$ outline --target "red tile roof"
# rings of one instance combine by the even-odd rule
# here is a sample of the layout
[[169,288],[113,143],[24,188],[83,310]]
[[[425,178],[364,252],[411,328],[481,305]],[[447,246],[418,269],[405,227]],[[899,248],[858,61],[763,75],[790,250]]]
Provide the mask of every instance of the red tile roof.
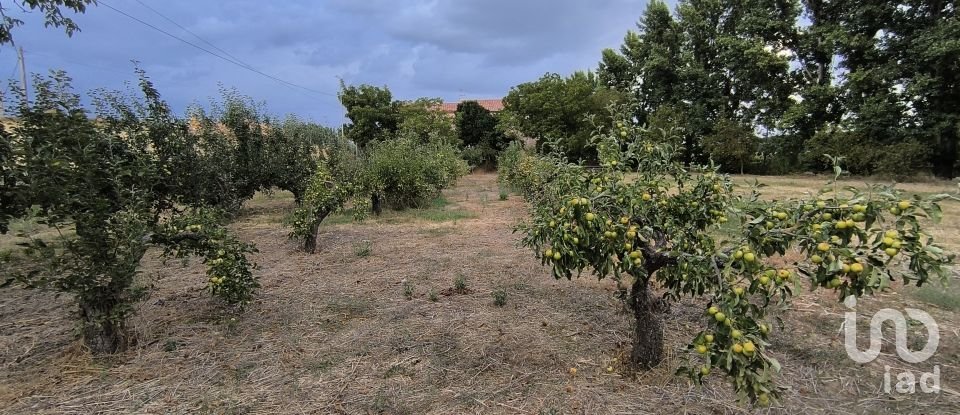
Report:
[[492,112],[500,112],[504,107],[501,99],[488,99],[468,100],[470,99],[457,102],[448,103],[446,102],[441,105],[441,111],[452,114],[456,112],[458,104],[467,101],[475,101],[481,105],[484,108]]
[[458,103],[446,103],[446,102],[442,104],[440,108],[442,112],[449,113],[455,113],[458,105]]

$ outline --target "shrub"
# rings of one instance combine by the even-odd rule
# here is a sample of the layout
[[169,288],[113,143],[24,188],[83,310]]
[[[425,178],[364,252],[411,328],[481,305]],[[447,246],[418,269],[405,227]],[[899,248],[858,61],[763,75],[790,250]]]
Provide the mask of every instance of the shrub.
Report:
[[508,187],[527,198],[534,198],[537,193],[543,190],[543,186],[555,171],[555,165],[550,158],[538,156],[524,149],[519,142],[513,142],[500,155],[498,159],[498,182],[502,186]]
[[453,287],[455,292],[462,293],[466,292],[467,288],[467,283],[466,276],[462,274],[458,274],[455,278],[453,282]]
[[[814,137],[807,141],[805,148],[800,158],[802,165],[807,169],[820,172],[829,171],[832,167],[831,161],[823,155],[827,154],[841,154],[845,155],[844,166],[849,172],[855,174],[866,175],[870,174],[876,143],[872,143],[860,134],[856,132],[844,130],[836,127],[828,127],[818,132]],[[856,148],[858,151],[848,152],[852,148]]]
[[354,252],[357,257],[366,257],[370,255],[372,251],[372,242],[368,240],[364,240],[354,244]]
[[470,145],[465,147],[462,151],[462,157],[468,164],[471,168],[475,168],[492,165],[496,159],[497,151],[485,144],[478,145]]
[[901,142],[890,144],[877,149],[878,154],[872,165],[874,174],[901,180],[912,177],[919,173],[932,171],[930,162],[933,150],[930,146],[915,140],[906,140]]
[[501,307],[505,306],[507,298],[507,292],[503,289],[497,289],[492,292],[493,299],[496,306]]
[[403,209],[424,206],[440,194],[441,190],[451,185],[460,177],[468,172],[466,164],[460,157],[456,149],[451,145],[436,143],[421,143],[409,138],[400,138],[393,140],[371,143],[363,168],[364,183],[368,190],[393,209]]
[[808,140],[805,151],[801,155],[801,161],[806,168],[818,171],[829,171],[832,167],[830,159],[823,155],[828,154],[844,154],[844,164],[851,173],[859,175],[871,175],[875,174],[900,179],[910,177],[920,172],[929,171],[932,151],[930,147],[914,140],[908,140],[892,143],[878,142],[860,132],[847,130],[837,127],[829,127],[817,133],[812,139]]
[[751,161],[759,148],[759,139],[748,127],[724,118],[715,125],[713,134],[703,138],[703,147],[712,160],[720,164],[722,169],[727,172],[738,172],[743,175],[745,165]]

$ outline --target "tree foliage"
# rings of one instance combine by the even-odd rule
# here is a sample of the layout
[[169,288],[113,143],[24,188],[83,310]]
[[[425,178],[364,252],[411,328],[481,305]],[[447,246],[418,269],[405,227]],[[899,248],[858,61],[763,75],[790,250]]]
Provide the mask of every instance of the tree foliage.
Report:
[[[786,304],[805,281],[812,289],[830,289],[841,299],[873,294],[892,287],[891,282],[900,279],[907,283],[945,282],[954,256],[946,254],[924,227],[941,219],[939,202],[950,195],[908,196],[900,189],[876,184],[867,189],[841,187],[834,179],[816,196],[775,201],[761,199],[758,190],[747,196],[733,194],[731,180],[710,166],[689,168],[677,161],[678,148],[668,141],[658,142],[644,139],[643,129],[632,122],[632,111],[623,111],[595,137],[601,162],[600,170],[565,161],[558,152],[546,157],[520,154],[505,173],[511,182],[539,181],[538,187],[527,192],[533,218],[518,228],[528,246],[556,278],[571,278],[589,269],[599,278],[612,277],[623,287],[624,297],[636,320],[631,364],[640,370],[658,365],[663,358],[662,311],[664,303],[689,296],[703,304],[702,330],[693,335],[688,347],[690,364],[679,371],[702,383],[715,370],[729,376],[739,397],[765,406],[778,396],[775,379],[781,365],[767,351],[774,325],[769,314],[771,307]],[[540,159],[545,168],[521,170],[526,158]],[[787,251],[800,253],[799,261],[783,264]],[[654,296],[655,286],[664,291],[661,300]]]
[[[440,100],[424,98],[406,102],[390,101],[389,90],[362,85],[358,87],[343,87],[341,97],[349,112],[359,116],[350,119],[358,124],[347,127],[347,136],[355,140],[326,146],[309,179],[304,182],[305,196],[298,200],[298,206],[286,222],[292,229],[289,237],[301,242],[304,249],[309,252],[316,251],[319,228],[325,218],[334,213],[352,209],[356,220],[362,219],[370,208],[379,215],[383,206],[398,209],[424,206],[439,195],[440,191],[468,171],[457,147],[457,134],[452,120],[440,111]],[[368,97],[375,95],[380,99],[378,106],[347,106],[357,102],[357,92]],[[378,120],[390,119],[397,123],[396,130],[384,129]],[[368,131],[368,136],[360,137],[361,131]]]
[[450,145],[458,145],[458,141],[456,128],[447,115],[437,109],[442,105],[442,100],[434,98],[420,98],[409,102],[398,103],[400,124],[397,133],[397,137],[408,137],[423,143],[440,143]]
[[374,141],[391,139],[396,133],[402,120],[399,111],[400,103],[393,100],[392,95],[387,87],[381,88],[369,85],[349,86],[341,83],[341,89],[338,95],[341,103],[346,108],[346,117],[352,122],[344,127],[344,136],[362,148]]
[[593,118],[608,117],[607,106],[620,101],[623,96],[602,86],[597,76],[590,72],[578,72],[566,78],[554,73],[547,73],[537,81],[514,86],[503,100],[505,107],[503,111],[507,120],[513,124],[509,126],[524,135],[536,139],[540,147],[552,139],[560,140],[555,143],[572,159],[595,159],[595,152],[587,147],[593,128]]
[[959,164],[960,90],[957,77],[960,61],[960,18],[953,2],[877,1],[856,8],[837,1],[813,0],[777,2],[755,1],[683,0],[672,13],[663,1],[650,2],[638,23],[638,31],[628,31],[619,52],[609,49],[602,51],[598,72],[603,84],[629,93],[639,101],[635,115],[641,124],[662,105],[678,108],[687,116],[683,159],[687,162],[705,162],[704,138],[712,136],[724,120],[731,120],[765,136],[762,147],[773,172],[802,169],[829,170],[829,163],[821,157],[825,142],[853,137],[868,153],[862,162],[850,164],[856,174],[879,174],[902,177],[925,171],[950,179]]
[[[84,13],[88,5],[96,5],[96,0],[16,0],[16,5],[23,10],[38,11],[43,14],[44,26],[48,27],[63,28],[68,37],[81,29],[71,18],[63,15],[63,9],[76,13]],[[0,41],[0,45],[14,42],[12,32],[16,28],[24,24],[23,20],[7,14],[8,10],[0,5]]]
[[730,120],[724,119],[717,123],[712,134],[703,138],[703,145],[706,152],[713,161],[729,167],[729,171],[739,168],[739,173],[743,174],[745,165],[753,158],[759,147],[759,139],[753,132],[746,127]]
[[441,190],[451,185],[468,171],[466,164],[454,147],[447,144],[437,143],[422,143],[411,137],[401,137],[393,140],[375,143],[368,151],[363,163],[363,182],[366,189],[389,207],[396,209],[416,208],[424,206],[438,196]]
[[341,169],[338,175],[334,175],[331,171],[331,163],[323,160],[315,169],[314,175],[308,180],[304,196],[288,220],[292,230],[289,237],[301,241],[304,250],[311,253],[316,252],[319,227],[324,219],[333,213],[343,210],[347,203],[351,202],[357,219],[362,219],[366,211],[367,193],[364,189],[357,170],[346,171]]
[[950,2],[879,1],[870,4],[861,9],[840,8],[830,15],[830,24],[841,28],[835,51],[842,57],[840,64],[847,72],[839,92],[846,112],[842,127],[862,133],[875,147],[899,145],[904,142],[915,140],[935,150],[929,153],[927,161],[932,164],[934,173],[944,177],[952,177],[957,160],[957,132],[960,125],[960,86],[957,71],[960,67],[960,44],[956,39],[960,32],[960,19],[956,6]]
[[465,146],[464,157],[473,166],[495,163],[497,154],[505,148],[509,141],[508,137],[498,127],[498,121],[495,115],[475,101],[466,101],[458,104],[456,114],[456,128],[462,144]]
[[307,187],[325,154],[349,151],[352,147],[338,136],[332,128],[300,120],[294,117],[289,117],[280,123],[272,125],[267,133],[265,150],[268,160],[264,166],[269,168],[267,182],[264,187],[274,186],[280,189],[290,191],[298,202],[302,199]]
[[179,169],[201,158],[202,149],[190,137],[186,123],[173,117],[148,78],[140,71],[141,97],[131,102],[111,93],[103,95],[100,108],[110,108],[91,117],[71,90],[70,78],[60,71],[48,78],[35,77],[36,101],[20,100],[14,111],[18,121],[11,129],[2,131],[3,148],[4,196],[0,230],[7,232],[10,219],[28,217],[56,231],[57,236],[45,239],[29,235],[14,259],[20,266],[3,266],[4,285],[15,283],[31,288],[49,289],[73,294],[78,302],[82,337],[95,353],[110,353],[124,348],[129,343],[124,324],[136,301],[147,292],[148,285],[140,285],[135,277],[142,258],[150,246],[163,247],[165,256],[201,256],[206,265],[210,292],[231,304],[247,303],[258,284],[246,256],[254,247],[236,239],[223,225],[225,217],[197,195],[206,188],[201,182],[188,180]]

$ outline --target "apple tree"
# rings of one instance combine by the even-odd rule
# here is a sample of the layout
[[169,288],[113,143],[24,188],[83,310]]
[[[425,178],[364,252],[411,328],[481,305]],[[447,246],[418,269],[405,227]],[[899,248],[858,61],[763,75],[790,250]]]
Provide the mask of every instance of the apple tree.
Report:
[[287,224],[292,228],[289,237],[301,242],[303,250],[313,254],[316,250],[319,226],[330,214],[341,211],[349,204],[354,208],[356,219],[362,219],[369,208],[369,193],[365,192],[365,188],[356,177],[347,178],[342,175],[336,176],[331,172],[330,163],[326,161],[321,161],[309,182],[301,202],[287,220]]
[[[735,195],[730,177],[718,173],[715,166],[689,167],[677,162],[679,149],[671,139],[654,140],[624,112],[607,127],[598,128],[595,139],[601,167],[570,163],[557,154],[546,156],[522,155],[541,160],[537,163],[521,160],[508,165],[521,167],[551,162],[551,168],[527,169],[537,176],[538,187],[527,192],[532,217],[518,228],[525,246],[530,247],[556,278],[570,278],[590,269],[600,279],[611,277],[628,287],[625,299],[635,318],[634,343],[629,362],[635,370],[656,367],[663,359],[663,311],[666,304],[686,296],[703,299],[702,330],[693,336],[688,347],[692,364],[679,370],[700,383],[715,371],[729,376],[739,397],[764,406],[776,398],[775,377],[781,366],[767,350],[772,329],[771,305],[787,302],[804,280],[813,289],[833,290],[839,299],[870,294],[892,287],[889,283],[897,278],[920,285],[945,276],[954,256],[946,254],[923,229],[925,225],[940,218],[938,201],[950,196],[913,197],[891,186],[873,185],[866,189],[842,186],[835,179],[818,194],[785,200],[765,201],[756,190],[751,195]],[[507,175],[524,176],[524,172],[506,171]],[[514,177],[515,182],[531,181]]]
[[46,79],[35,77],[36,100],[28,103],[21,94],[14,109],[16,122],[0,130],[1,196],[0,233],[8,233],[11,221],[32,220],[50,231],[37,234],[20,233],[23,241],[18,249],[0,256],[0,286],[16,285],[71,294],[78,304],[82,338],[94,353],[112,353],[124,349],[131,341],[126,328],[126,319],[135,309],[136,301],[146,295],[151,282],[137,276],[141,261],[150,247],[160,247],[165,257],[199,256],[206,265],[206,285],[212,294],[228,303],[244,305],[259,285],[247,255],[255,249],[226,230],[222,212],[197,202],[194,196],[200,183],[181,180],[177,162],[196,158],[182,121],[177,120],[141,71],[140,85],[145,97],[132,105],[120,105],[124,100],[114,95],[100,102],[116,104],[112,110],[90,115],[81,104],[79,96],[71,92],[70,78],[58,71]]

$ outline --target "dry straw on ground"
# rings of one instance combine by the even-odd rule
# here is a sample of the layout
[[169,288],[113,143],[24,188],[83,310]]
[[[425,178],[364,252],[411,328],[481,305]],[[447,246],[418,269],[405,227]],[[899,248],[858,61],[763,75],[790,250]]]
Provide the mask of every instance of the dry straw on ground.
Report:
[[[404,220],[404,214],[358,224],[340,224],[323,227],[320,252],[312,256],[294,250],[278,220],[291,201],[280,196],[257,198],[236,226],[243,238],[258,243],[263,287],[253,305],[243,314],[232,314],[214,305],[204,291],[201,266],[151,261],[143,266],[143,280],[156,286],[132,323],[139,343],[124,354],[101,360],[90,357],[74,338],[70,299],[14,289],[0,292],[0,412],[13,414],[166,413],[266,414],[289,413],[491,414],[589,414],[740,413],[752,410],[733,401],[724,378],[714,375],[706,387],[695,387],[672,373],[687,357],[682,345],[703,326],[700,300],[674,305],[666,319],[667,359],[660,368],[631,378],[620,363],[629,351],[630,316],[615,297],[614,283],[586,277],[572,282],[554,280],[526,249],[517,248],[512,228],[524,215],[524,206],[517,196],[500,202],[492,174],[474,174],[446,194],[450,210],[465,210],[471,218],[452,221]],[[756,411],[760,413],[960,413],[957,318],[953,312],[919,304],[941,323],[941,349],[931,361],[911,367],[915,372],[940,364],[944,391],[938,395],[887,395],[878,390],[885,365],[906,368],[887,344],[879,361],[859,366],[846,358],[838,331],[844,310],[828,295],[802,294],[785,315],[787,330],[775,330],[772,350],[785,368],[780,380],[785,398],[780,407]],[[909,295],[892,294],[862,302],[861,320],[880,307],[919,306]],[[457,275],[465,276],[468,290],[430,297],[451,288]],[[505,307],[494,306],[490,292],[500,288],[508,294]],[[370,255],[357,257],[353,246],[364,239],[372,242]],[[402,280],[413,287],[412,299],[406,299]]]

